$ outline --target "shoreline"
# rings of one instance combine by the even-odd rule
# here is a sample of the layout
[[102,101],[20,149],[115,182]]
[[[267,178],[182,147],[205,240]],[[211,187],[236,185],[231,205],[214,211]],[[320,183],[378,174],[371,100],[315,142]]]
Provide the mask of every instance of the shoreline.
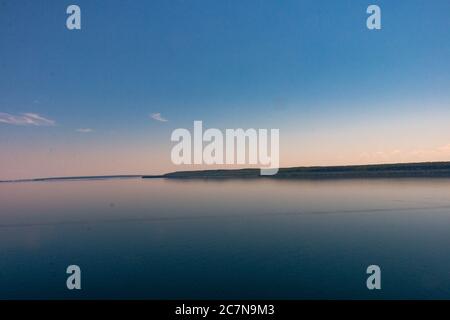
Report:
[[211,170],[177,171],[159,175],[120,175],[86,176],[55,177],[24,179],[8,180],[0,180],[0,183],[60,181],[99,180],[140,178],[145,179],[308,179],[312,180],[327,179],[366,179],[389,178],[397,179],[402,178],[450,178],[450,162],[423,162],[417,163],[378,164],[370,165],[330,166],[295,167],[285,168],[280,168],[278,174],[271,176],[261,176],[259,168],[251,169],[225,169]]
[[[180,171],[168,173],[163,176],[164,178],[175,179],[245,179],[253,178],[254,179],[356,179],[360,178],[364,179],[387,178],[450,178],[450,162],[425,162],[421,163],[407,163],[387,164],[365,165],[335,166],[292,167],[290,168],[280,168],[277,174],[272,176],[260,176],[260,169],[214,170],[188,171]],[[143,176],[144,179],[149,177]]]

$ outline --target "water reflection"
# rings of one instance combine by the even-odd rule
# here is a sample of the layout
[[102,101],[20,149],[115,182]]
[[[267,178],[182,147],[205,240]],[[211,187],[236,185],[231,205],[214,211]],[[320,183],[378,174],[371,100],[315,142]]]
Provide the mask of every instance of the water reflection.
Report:
[[[318,298],[450,298],[450,259],[447,254],[450,247],[450,179],[435,179],[297,181],[261,180],[192,181],[127,179],[123,180],[71,181],[0,184],[0,298]],[[65,290],[65,266],[78,263],[83,269],[83,290],[78,293]],[[365,289],[365,268],[370,264],[380,264],[383,274],[383,291],[375,293]]]

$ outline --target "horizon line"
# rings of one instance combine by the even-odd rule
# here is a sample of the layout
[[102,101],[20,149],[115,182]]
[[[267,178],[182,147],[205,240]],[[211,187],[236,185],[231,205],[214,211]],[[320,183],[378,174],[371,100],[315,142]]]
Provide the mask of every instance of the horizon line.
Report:
[[[84,180],[88,179],[93,180],[111,179],[143,178],[167,178],[176,173],[199,173],[223,171],[253,171],[260,170],[260,168],[248,168],[211,169],[189,170],[173,171],[160,174],[119,174],[97,175],[93,175],[62,176],[46,177],[30,178],[12,179],[0,180],[0,183],[25,182],[34,182],[58,180]],[[302,166],[280,167],[279,170],[301,169],[336,168],[379,167],[386,166],[407,165],[446,164],[450,165],[450,160],[448,161],[435,161],[413,162],[382,163],[374,164],[363,164],[341,165]]]

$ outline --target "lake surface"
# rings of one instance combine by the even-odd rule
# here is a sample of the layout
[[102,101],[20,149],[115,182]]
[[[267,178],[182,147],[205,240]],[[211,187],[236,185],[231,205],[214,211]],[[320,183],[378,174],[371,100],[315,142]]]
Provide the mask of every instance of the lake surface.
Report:
[[[438,179],[283,181],[270,179],[225,181],[142,179],[13,183],[0,184],[0,299],[25,298],[115,298],[188,299],[192,298],[227,299],[318,299],[365,299],[450,298],[450,179]],[[66,267],[72,264],[80,265],[82,272],[82,291],[66,289]],[[370,292],[366,287],[366,267],[373,264],[381,266],[382,290]]]

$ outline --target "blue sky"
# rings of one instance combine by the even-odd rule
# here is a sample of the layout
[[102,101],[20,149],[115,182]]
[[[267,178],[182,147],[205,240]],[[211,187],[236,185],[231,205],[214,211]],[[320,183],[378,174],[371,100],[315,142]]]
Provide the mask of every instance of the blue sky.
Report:
[[[15,164],[18,158],[27,156],[47,162],[66,161],[66,165],[55,171],[43,169],[42,174],[83,174],[85,169],[77,168],[72,151],[77,150],[76,157],[102,158],[126,151],[130,158],[149,157],[138,165],[125,161],[108,168],[106,173],[165,170],[163,162],[169,161],[170,133],[176,127],[191,127],[194,120],[203,120],[207,126],[227,128],[244,127],[280,128],[282,137],[290,147],[299,138],[330,142],[322,148],[329,150],[346,148],[363,152],[384,152],[401,149],[404,144],[405,132],[398,129],[406,122],[436,133],[418,144],[418,148],[438,148],[450,143],[450,136],[443,126],[450,117],[450,2],[446,0],[422,1],[417,0],[387,1],[268,1],[25,1],[0,1],[0,112],[19,117],[24,113],[35,114],[55,122],[52,126],[31,126],[0,123],[0,145],[3,157],[0,177],[32,174],[36,168],[25,161]],[[286,165],[321,163],[360,162],[349,153],[341,159],[327,155],[321,158],[321,152],[306,142],[301,153],[286,155]],[[394,134],[392,145],[381,145],[381,150],[362,150],[365,143],[356,137],[367,135],[379,142],[387,139],[366,128],[375,123]],[[65,28],[66,9],[69,4],[79,4],[82,14],[82,30],[70,31]],[[369,31],[366,27],[366,9],[369,4],[378,4],[382,11],[382,31]],[[353,131],[355,141],[335,141],[331,139],[348,130]],[[156,121],[148,116],[158,112],[167,122]],[[307,161],[301,154],[315,151],[316,155]],[[368,157],[367,162],[382,162],[382,159]],[[76,129],[91,129],[93,132],[80,132]],[[405,160],[417,160],[404,154]],[[95,154],[96,149],[105,151]]]

